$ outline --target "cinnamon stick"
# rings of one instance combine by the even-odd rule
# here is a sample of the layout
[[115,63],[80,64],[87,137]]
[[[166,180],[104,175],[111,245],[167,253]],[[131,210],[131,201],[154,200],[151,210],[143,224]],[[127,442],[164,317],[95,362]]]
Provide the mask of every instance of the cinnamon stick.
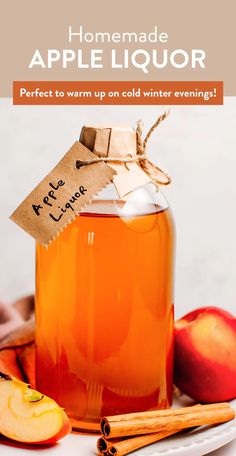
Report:
[[[104,437],[100,437],[97,442],[97,446],[98,454],[103,454],[103,455],[109,452],[110,448],[117,443],[122,441],[126,439],[125,437],[123,438],[119,438],[110,440],[106,440]],[[130,437],[129,438],[130,440]]]
[[179,414],[188,413],[195,410],[203,407],[206,409],[224,408],[229,405],[226,401],[221,403],[215,403],[207,404],[203,405],[198,403],[191,406],[176,408],[163,409],[159,410],[154,410],[142,412],[136,412],[132,413],[124,414],[109,416],[102,418],[101,423],[103,419],[107,420],[116,421],[124,421],[136,419],[139,420],[141,415],[143,418],[153,418],[157,416],[172,416],[174,411],[175,414]]
[[98,448],[101,444],[101,447],[105,449],[97,454],[102,456],[106,456],[107,454],[115,456],[123,456],[143,447],[156,442],[169,436],[175,434],[179,432],[179,430],[173,430],[171,431],[166,431],[137,436],[123,439],[115,440],[107,440],[101,437],[98,442]]
[[97,454],[99,456],[111,456],[109,452],[108,451],[106,452],[102,452],[98,451]]
[[221,423],[231,420],[235,417],[235,411],[230,407],[228,403],[218,403],[216,404],[198,405],[184,408],[163,410],[138,413],[121,415],[106,417],[101,420],[101,434],[107,439],[125,436],[131,436],[143,434],[148,434],[165,431],[171,431],[198,426]]

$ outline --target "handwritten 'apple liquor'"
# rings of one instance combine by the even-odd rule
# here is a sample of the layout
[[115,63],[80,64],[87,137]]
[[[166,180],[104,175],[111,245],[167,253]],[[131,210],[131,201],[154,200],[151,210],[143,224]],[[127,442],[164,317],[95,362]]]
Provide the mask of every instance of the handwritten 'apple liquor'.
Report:
[[[42,211],[44,207],[42,204],[47,205],[45,206],[53,207],[53,202],[55,205],[55,201],[57,201],[56,193],[60,187],[64,186],[65,185],[65,181],[61,180],[59,180],[56,185],[50,182],[49,185],[52,189],[53,190],[49,190],[47,194],[43,199],[42,203],[37,205],[38,204],[34,204],[33,203],[32,208],[37,216],[40,216],[41,212]],[[69,210],[74,211],[73,205],[78,199],[82,195],[84,195],[87,190],[84,186],[80,186],[78,191],[74,193],[69,200],[64,206],[65,207],[58,206],[59,211],[53,213],[51,212],[50,211],[49,216],[54,220],[52,221],[58,222],[66,211]]]

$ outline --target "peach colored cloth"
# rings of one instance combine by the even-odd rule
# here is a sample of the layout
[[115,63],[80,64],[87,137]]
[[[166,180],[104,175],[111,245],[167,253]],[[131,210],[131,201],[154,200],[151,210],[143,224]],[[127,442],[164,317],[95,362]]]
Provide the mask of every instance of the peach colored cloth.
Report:
[[14,376],[29,383],[34,387],[35,381],[35,353],[34,330],[34,296],[29,296],[19,300],[11,305],[0,303],[0,371]]

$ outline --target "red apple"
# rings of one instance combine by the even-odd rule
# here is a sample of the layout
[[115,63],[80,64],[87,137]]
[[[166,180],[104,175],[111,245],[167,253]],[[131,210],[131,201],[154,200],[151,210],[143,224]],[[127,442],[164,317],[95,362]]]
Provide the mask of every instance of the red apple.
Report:
[[49,444],[54,443],[66,435],[71,431],[71,425],[69,419],[61,407],[52,399],[36,391],[29,388],[27,384],[15,378],[0,372],[0,433],[7,437],[19,442],[34,444]]
[[197,401],[204,402],[214,402],[227,401],[236,397],[236,318],[228,312],[216,307],[201,308],[189,313],[175,323],[175,347],[174,378],[175,384],[179,387],[181,391],[188,395]]

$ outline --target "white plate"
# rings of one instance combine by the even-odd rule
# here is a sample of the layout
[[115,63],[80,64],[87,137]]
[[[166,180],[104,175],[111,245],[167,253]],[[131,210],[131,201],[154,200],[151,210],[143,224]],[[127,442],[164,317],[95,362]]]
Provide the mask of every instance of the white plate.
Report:
[[[202,456],[221,447],[230,442],[236,437],[236,419],[229,422],[212,427],[207,427],[190,431],[175,437],[170,437],[164,440],[148,446],[132,453],[132,456]],[[40,456],[44,455],[53,456],[96,456],[96,445],[97,437],[78,434],[72,434],[54,446],[44,448],[29,446],[22,446],[1,438],[0,441],[2,444],[0,448],[0,454],[6,456],[31,456],[36,454]],[[230,403],[236,410],[236,399]]]

